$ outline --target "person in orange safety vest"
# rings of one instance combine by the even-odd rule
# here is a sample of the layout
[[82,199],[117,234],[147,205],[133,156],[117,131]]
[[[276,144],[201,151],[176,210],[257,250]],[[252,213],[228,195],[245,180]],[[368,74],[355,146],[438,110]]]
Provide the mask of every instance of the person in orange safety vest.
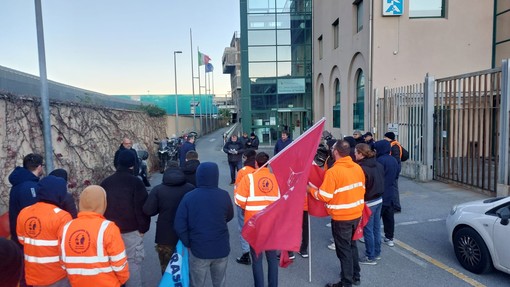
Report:
[[[247,223],[251,217],[265,208],[280,198],[280,192],[275,175],[270,172],[269,168],[263,166],[269,161],[269,157],[265,152],[261,152],[256,155],[255,161],[257,170],[253,173],[244,176],[236,187],[236,194],[235,198],[236,202],[241,208],[245,210],[245,214],[244,222]],[[268,265],[268,286],[277,286],[278,278],[278,262],[277,255],[275,250],[266,250],[265,253]],[[255,286],[265,286],[264,281],[264,272],[262,266],[262,253],[256,254],[253,248],[249,247],[252,259],[252,269]]]
[[325,285],[329,287],[359,285],[360,279],[360,271],[358,251],[356,243],[352,238],[360,220],[364,206],[365,182],[365,176],[361,167],[353,161],[350,155],[351,149],[349,143],[344,140],[339,140],[332,146],[331,151],[335,159],[335,163],[331,168],[327,170],[322,184],[318,192],[314,194],[315,198],[326,203],[326,207],[331,217],[332,230],[337,257],[339,258],[341,267],[341,281],[337,283],[332,283]]
[[103,215],[106,209],[106,191],[101,187],[94,184],[84,189],[80,196],[78,218],[66,224],[63,228],[59,239],[60,245],[60,254],[63,265],[73,287],[83,287],[87,286],[100,287],[119,287],[129,279],[129,269],[123,240],[119,229],[114,222],[105,219]]
[[17,219],[16,230],[19,242],[24,246],[25,277],[27,285],[48,286],[69,286],[69,282],[66,276],[66,272],[61,267],[58,248],[58,234],[60,228],[72,219],[71,215],[67,212],[59,208],[67,195],[67,183],[64,179],[53,176],[48,176],[39,181],[36,188],[36,195],[37,203],[22,209]]

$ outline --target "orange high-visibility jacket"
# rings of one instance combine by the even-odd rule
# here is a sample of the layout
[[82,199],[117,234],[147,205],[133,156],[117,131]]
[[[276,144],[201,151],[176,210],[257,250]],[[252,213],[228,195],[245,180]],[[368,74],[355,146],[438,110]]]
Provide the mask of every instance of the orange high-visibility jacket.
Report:
[[237,187],[243,177],[248,174],[253,173],[256,169],[250,166],[245,166],[237,172],[234,189],[234,200],[236,205],[240,206],[240,203],[238,202],[237,195]]
[[66,276],[66,272],[62,269],[59,258],[58,243],[58,234],[60,228],[72,219],[71,215],[67,212],[50,203],[42,202],[38,202],[33,205],[27,207],[23,209],[18,216],[16,228],[19,242],[24,246],[25,278],[28,285],[50,285],[60,280]]
[[60,254],[62,262],[71,284],[74,287],[90,286],[95,287],[118,287],[125,283],[129,277],[128,263],[124,244],[119,229],[114,222],[108,221],[101,215],[96,212],[80,212],[77,219],[71,221],[62,228],[61,237],[59,238],[60,250]]
[[236,201],[239,202],[239,206],[245,210],[245,223],[255,214],[280,198],[280,192],[276,178],[265,166],[257,171],[243,177],[240,182],[237,189]]
[[361,217],[364,205],[365,183],[365,177],[362,168],[351,159],[350,155],[336,160],[333,166],[326,171],[324,180],[318,192],[314,193],[316,198],[326,203],[326,207],[333,220],[342,221],[352,220]]

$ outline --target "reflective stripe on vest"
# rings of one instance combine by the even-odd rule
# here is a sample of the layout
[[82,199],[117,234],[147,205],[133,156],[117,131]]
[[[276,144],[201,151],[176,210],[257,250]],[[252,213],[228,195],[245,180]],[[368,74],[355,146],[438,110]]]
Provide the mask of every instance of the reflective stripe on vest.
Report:
[[360,205],[364,204],[364,200],[363,199],[352,203],[346,204],[340,204],[334,205],[326,204],[326,207],[329,209],[337,209],[335,210],[344,209],[348,209],[356,207]]
[[48,263],[52,263],[59,262],[59,256],[44,257],[30,256],[25,254],[24,257],[24,258],[27,262],[36,263],[43,263],[41,264]]
[[103,273],[118,272],[125,268],[127,261],[121,266],[117,267],[113,266],[98,268],[70,268],[66,269],[67,273],[70,275],[88,275],[86,276],[97,275]]
[[58,246],[58,240],[47,240],[35,239],[28,237],[18,236],[18,239],[22,241],[23,241],[24,244],[27,244],[35,246]]

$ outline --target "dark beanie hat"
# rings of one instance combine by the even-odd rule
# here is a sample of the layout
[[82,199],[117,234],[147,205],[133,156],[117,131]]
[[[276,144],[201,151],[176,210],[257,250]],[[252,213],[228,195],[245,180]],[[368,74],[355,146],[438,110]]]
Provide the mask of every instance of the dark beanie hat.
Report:
[[255,136],[255,133],[252,132],[250,135],[251,136]]
[[369,136],[373,137],[373,134],[371,132],[367,132],[367,134],[366,132],[364,136]]
[[0,277],[2,281],[1,286],[6,286],[11,287],[18,286],[21,277],[21,273],[23,266],[23,253],[19,247],[14,243],[14,241],[3,238],[0,238],[0,258],[2,258],[0,261]]
[[133,167],[135,164],[135,158],[134,154],[131,150],[127,149],[123,150],[119,153],[119,155],[118,162],[119,166],[125,167],[130,168],[128,167]]
[[395,139],[395,134],[392,132],[388,132],[384,134],[384,137],[386,137],[392,140],[393,142]]
[[61,204],[64,200],[67,195],[67,182],[63,178],[54,176],[52,175],[48,175],[42,179],[37,183],[36,192],[36,197],[38,201],[50,202],[57,205],[57,206],[61,206]]
[[66,170],[62,169],[55,169],[48,175],[51,175],[62,178],[66,181],[68,180],[68,174]]

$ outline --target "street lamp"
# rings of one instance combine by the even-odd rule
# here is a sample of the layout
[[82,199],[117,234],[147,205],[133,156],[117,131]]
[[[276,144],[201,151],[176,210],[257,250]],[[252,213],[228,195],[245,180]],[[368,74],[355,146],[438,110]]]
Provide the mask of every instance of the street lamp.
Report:
[[179,131],[178,116],[179,118],[178,109],[178,105],[177,86],[177,78],[176,59],[176,54],[180,54],[183,52],[181,51],[175,51],[173,52],[174,56],[174,73],[175,79],[174,77],[175,85],[175,104],[176,116],[175,120],[176,136],[179,137],[180,135]]

